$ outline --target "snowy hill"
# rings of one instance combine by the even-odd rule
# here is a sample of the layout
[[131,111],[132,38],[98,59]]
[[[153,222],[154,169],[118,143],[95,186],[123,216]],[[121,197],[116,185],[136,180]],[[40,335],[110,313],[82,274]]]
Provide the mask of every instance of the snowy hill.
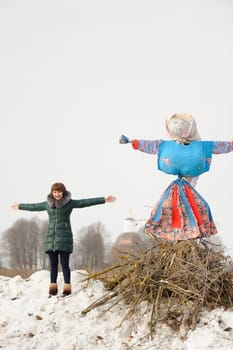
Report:
[[[138,320],[138,326],[128,319],[119,326],[125,314],[125,305],[119,305],[106,312],[107,305],[94,309],[84,316],[81,314],[82,310],[98,298],[102,296],[105,291],[102,282],[91,280],[88,285],[84,281],[85,271],[72,271],[72,283],[73,291],[72,295],[65,298],[55,296],[48,299],[48,293],[49,271],[36,272],[29,279],[25,280],[18,276],[11,278],[0,276],[0,348],[10,350],[27,350],[31,349],[62,350],[109,349],[114,350],[145,349],[174,350],[199,350],[203,349],[226,350],[233,349],[233,311],[226,311],[217,309],[209,313],[204,313],[197,328],[188,334],[188,338],[184,341],[180,336],[164,326],[158,327],[157,332],[153,339],[149,338],[148,320],[146,316]],[[62,275],[59,273],[59,285],[62,289]]]

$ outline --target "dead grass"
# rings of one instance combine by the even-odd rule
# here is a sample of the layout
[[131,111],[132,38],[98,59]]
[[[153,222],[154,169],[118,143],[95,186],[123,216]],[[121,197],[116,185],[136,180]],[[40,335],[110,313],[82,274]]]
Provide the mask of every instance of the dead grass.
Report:
[[86,280],[97,279],[103,282],[106,289],[106,294],[81,312],[85,314],[100,305],[107,305],[108,310],[120,302],[124,302],[127,307],[122,322],[126,319],[137,317],[140,306],[146,304],[146,313],[150,313],[150,334],[154,333],[158,322],[166,323],[174,330],[186,329],[186,334],[189,329],[194,329],[199,321],[201,311],[222,307],[226,309],[233,307],[233,263],[231,257],[225,256],[223,252],[217,251],[204,241],[199,242],[192,240],[175,243],[156,239],[153,247],[139,256],[127,255],[121,257],[124,261],[98,273],[90,274]]
[[36,272],[32,270],[24,270],[10,269],[0,268],[0,276],[4,276],[12,278],[18,275],[22,277],[24,279],[26,279],[30,277],[32,273]]

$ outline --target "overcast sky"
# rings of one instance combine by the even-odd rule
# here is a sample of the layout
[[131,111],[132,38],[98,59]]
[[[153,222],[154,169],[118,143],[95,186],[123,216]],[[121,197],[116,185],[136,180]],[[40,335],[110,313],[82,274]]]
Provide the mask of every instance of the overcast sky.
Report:
[[[79,210],[72,212],[72,221],[74,232],[96,221],[101,221],[113,237],[123,232],[123,220],[130,215],[137,219],[149,218],[151,207],[173,178],[156,170],[156,157],[132,150],[131,145],[119,145],[118,140],[122,132],[131,138],[154,139],[166,138],[164,118],[176,112],[186,112],[195,116],[201,138],[211,140],[233,140],[233,0],[13,0],[0,0],[0,115],[1,121],[0,134],[0,231],[7,229],[19,218],[30,218],[36,214],[20,211],[16,212],[11,209],[12,202],[39,202],[45,200],[53,182],[64,182],[74,199],[111,195],[118,196],[117,202]],[[233,207],[233,153],[214,157],[211,170],[200,177],[196,188],[209,203],[221,237],[228,248],[233,247],[232,211]],[[39,218],[46,219],[46,214],[38,213]]]

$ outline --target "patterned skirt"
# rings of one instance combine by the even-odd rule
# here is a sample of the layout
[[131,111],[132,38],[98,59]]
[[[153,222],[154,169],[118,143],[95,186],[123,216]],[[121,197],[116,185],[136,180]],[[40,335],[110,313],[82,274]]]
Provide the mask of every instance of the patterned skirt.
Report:
[[194,188],[189,182],[182,178],[178,178],[171,183],[162,195],[160,199],[154,207],[151,213],[151,216],[145,225],[145,232],[150,235],[172,241],[178,241],[197,238],[208,237],[217,233],[216,227],[211,214],[208,204]]

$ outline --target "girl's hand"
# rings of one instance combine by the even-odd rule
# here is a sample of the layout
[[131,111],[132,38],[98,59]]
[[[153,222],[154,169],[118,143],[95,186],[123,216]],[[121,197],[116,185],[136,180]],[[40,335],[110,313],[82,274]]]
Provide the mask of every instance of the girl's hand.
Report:
[[16,202],[12,204],[11,208],[15,210],[18,210],[19,208],[18,202],[17,204]]
[[116,197],[111,195],[106,197],[105,198],[105,202],[114,202],[116,199]]

